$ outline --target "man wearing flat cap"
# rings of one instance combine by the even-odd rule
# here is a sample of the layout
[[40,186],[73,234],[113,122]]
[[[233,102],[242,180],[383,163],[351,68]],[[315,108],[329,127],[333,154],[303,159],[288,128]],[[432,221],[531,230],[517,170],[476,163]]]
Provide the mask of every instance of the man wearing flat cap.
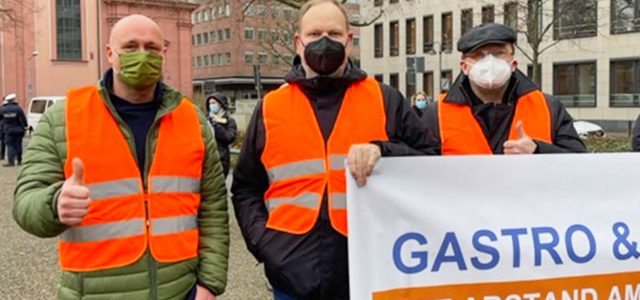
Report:
[[586,152],[586,148],[573,127],[573,120],[562,104],[551,96],[543,94],[533,82],[517,69],[518,63],[514,57],[515,45],[517,37],[515,31],[509,27],[501,24],[488,23],[473,28],[464,34],[456,46],[462,54],[460,64],[461,72],[442,101],[428,106],[422,118],[428,129],[430,152],[443,155],[559,153]]

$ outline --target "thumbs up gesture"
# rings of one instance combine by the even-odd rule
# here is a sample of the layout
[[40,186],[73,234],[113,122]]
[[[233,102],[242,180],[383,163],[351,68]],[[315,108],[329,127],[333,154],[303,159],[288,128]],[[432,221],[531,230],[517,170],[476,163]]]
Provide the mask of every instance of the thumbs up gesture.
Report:
[[518,140],[512,140],[506,141],[503,145],[504,150],[504,154],[510,155],[515,154],[533,154],[537,148],[537,144],[528,136],[524,130],[523,126],[522,121],[518,121],[516,125]]
[[78,158],[73,158],[72,164],[73,166],[73,173],[63,184],[57,203],[57,210],[60,221],[65,225],[72,226],[79,224],[87,213],[90,202],[90,191],[84,184],[83,176],[84,174],[84,166],[82,160]]

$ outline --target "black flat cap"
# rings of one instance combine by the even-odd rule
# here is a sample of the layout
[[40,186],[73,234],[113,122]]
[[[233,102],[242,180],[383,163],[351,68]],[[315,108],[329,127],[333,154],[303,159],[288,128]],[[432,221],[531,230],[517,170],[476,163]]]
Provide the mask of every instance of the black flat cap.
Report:
[[487,44],[511,44],[516,43],[517,39],[516,33],[512,28],[505,25],[494,23],[485,23],[469,30],[459,39],[457,46],[457,50],[465,54],[473,51]]

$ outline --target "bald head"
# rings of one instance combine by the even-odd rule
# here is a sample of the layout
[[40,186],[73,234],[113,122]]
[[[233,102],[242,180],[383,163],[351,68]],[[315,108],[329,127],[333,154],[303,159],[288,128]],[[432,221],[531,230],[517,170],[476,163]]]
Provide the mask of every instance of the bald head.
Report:
[[111,31],[109,42],[110,44],[114,44],[123,37],[131,36],[132,34],[137,35],[157,35],[161,40],[165,40],[163,34],[157,23],[148,17],[138,14],[134,14],[123,18],[116,22]]

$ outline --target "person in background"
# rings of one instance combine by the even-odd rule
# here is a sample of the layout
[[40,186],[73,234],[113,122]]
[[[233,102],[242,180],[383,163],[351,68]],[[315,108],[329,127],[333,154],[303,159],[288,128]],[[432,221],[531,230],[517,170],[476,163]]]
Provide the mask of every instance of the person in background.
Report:
[[28,125],[25,113],[16,101],[16,94],[8,94],[4,99],[5,103],[0,109],[0,122],[2,122],[3,136],[4,134],[3,141],[7,148],[7,162],[2,165],[8,167],[22,164],[22,146],[23,138],[27,129]]
[[414,111],[420,117],[422,117],[422,115],[428,104],[428,100],[427,96],[424,92],[420,91],[415,94],[411,97],[411,101],[412,107]]
[[224,176],[228,176],[230,165],[230,145],[235,142],[237,135],[237,126],[235,120],[230,115],[228,111],[228,99],[226,95],[218,92],[207,97],[207,104],[206,108],[208,115],[208,120],[214,130],[218,151],[220,155],[220,160],[223,167]]

